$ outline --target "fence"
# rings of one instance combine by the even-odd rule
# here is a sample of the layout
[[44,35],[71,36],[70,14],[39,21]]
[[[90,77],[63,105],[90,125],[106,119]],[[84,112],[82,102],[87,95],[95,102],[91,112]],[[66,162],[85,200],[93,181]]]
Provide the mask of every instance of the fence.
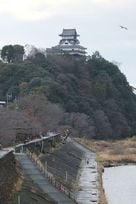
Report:
[[27,148],[26,153],[32,161],[36,164],[39,169],[47,178],[50,183],[55,186],[55,187],[66,195],[76,203],[78,204],[75,197],[75,194],[72,192],[63,184],[54,177],[52,173],[48,172],[47,165],[46,161],[44,165],[39,159],[36,154],[32,153],[31,153]]

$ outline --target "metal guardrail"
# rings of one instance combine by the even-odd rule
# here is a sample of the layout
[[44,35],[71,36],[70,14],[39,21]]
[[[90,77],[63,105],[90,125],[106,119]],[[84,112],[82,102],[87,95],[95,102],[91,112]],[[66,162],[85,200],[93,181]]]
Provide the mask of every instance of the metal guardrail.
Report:
[[50,135],[48,132],[47,136],[42,137],[40,138],[34,139],[24,143],[16,144],[15,147],[16,148],[24,146],[35,143],[43,141],[50,138],[56,137],[61,134],[59,133],[52,133],[51,131]]
[[71,199],[77,204],[78,204],[75,197],[74,193],[69,190],[66,186],[57,180],[55,178],[52,173],[48,172],[47,166],[46,162],[44,166],[43,164],[36,155],[32,153],[31,153],[27,148],[26,153],[30,159],[34,162],[43,174],[43,175],[47,177],[48,181],[60,191],[66,195]]

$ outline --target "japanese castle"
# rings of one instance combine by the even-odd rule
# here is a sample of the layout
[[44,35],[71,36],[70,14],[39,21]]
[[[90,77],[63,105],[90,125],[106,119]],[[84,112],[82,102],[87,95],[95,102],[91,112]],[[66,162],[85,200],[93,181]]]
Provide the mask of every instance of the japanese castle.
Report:
[[62,34],[58,35],[62,38],[61,39],[59,43],[60,44],[51,48],[47,48],[46,51],[47,55],[52,55],[57,54],[55,55],[65,54],[81,56],[84,56],[86,53],[86,48],[80,45],[80,43],[78,39],[79,35],[77,33],[76,29],[63,29]]

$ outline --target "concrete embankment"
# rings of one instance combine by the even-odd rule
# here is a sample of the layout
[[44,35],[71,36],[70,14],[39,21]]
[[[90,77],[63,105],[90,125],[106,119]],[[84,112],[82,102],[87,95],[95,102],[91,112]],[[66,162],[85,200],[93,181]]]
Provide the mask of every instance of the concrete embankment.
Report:
[[48,203],[52,203],[65,204],[65,203],[69,204],[73,204],[76,202],[74,202],[69,198],[52,185],[49,182],[46,176],[44,176],[34,163],[29,159],[27,155],[23,154],[19,155],[18,154],[18,159],[24,171],[24,174],[26,174],[30,177],[34,184],[38,186],[41,191],[48,195],[55,202],[45,202]]
[[67,143],[62,146],[53,152],[47,155],[42,155],[41,159],[43,163],[47,163],[48,169],[53,175],[65,185],[68,187],[73,189],[76,201],[81,204],[97,204],[99,199],[98,200],[97,169],[96,156],[94,152],[92,152],[88,149],[79,144],[75,141],[71,139],[68,139]]
[[43,154],[40,158],[43,164],[46,164],[46,167],[48,171],[49,172],[59,181],[65,186],[71,190],[74,190],[77,184],[76,178],[77,178],[78,171],[80,167],[81,159],[82,161],[83,151],[81,150],[77,147],[71,142],[67,142],[66,144],[63,144],[52,152],[51,152],[47,154]]
[[[68,140],[65,144],[60,144],[53,148],[49,151],[43,154],[37,155],[33,152],[33,154],[29,157],[35,156],[35,160],[38,165],[40,161],[40,166],[41,172],[37,167],[25,154],[18,156],[20,162],[23,168],[24,174],[32,180],[33,184],[37,186],[41,192],[46,194],[51,199],[49,203],[55,202],[60,203],[68,203],[91,204],[98,204],[97,176],[97,172],[96,155],[88,149],[71,139],[69,137]],[[51,175],[51,181],[53,185],[48,181]],[[54,184],[58,189],[53,186]],[[65,191],[66,195],[63,195]],[[48,198],[46,201],[48,204]],[[43,172],[45,175],[44,177]],[[71,199],[67,198],[70,197]]]
[[79,204],[98,204],[99,200],[98,191],[98,178],[97,171],[96,154],[93,152],[92,152],[88,149],[74,141],[72,141],[74,145],[83,151],[83,156],[79,171],[78,176],[78,189],[76,193],[76,199]]

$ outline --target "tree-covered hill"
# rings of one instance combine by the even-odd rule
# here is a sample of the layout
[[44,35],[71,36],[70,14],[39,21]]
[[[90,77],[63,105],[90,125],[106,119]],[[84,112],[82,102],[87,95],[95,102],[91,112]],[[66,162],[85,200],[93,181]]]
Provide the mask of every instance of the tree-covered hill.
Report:
[[40,53],[21,63],[16,63],[0,64],[0,98],[5,100],[7,94],[12,94],[13,99],[20,97],[24,97],[29,94],[45,95],[50,103],[60,104],[63,109],[63,116],[57,125],[58,126],[70,126],[75,132],[75,134],[92,138],[122,138],[136,134],[136,96],[133,94],[132,89],[128,83],[125,76],[122,74],[117,66],[101,57],[99,53],[97,52],[87,60],[84,58],[80,58],[69,56],[51,56],[47,58]]

